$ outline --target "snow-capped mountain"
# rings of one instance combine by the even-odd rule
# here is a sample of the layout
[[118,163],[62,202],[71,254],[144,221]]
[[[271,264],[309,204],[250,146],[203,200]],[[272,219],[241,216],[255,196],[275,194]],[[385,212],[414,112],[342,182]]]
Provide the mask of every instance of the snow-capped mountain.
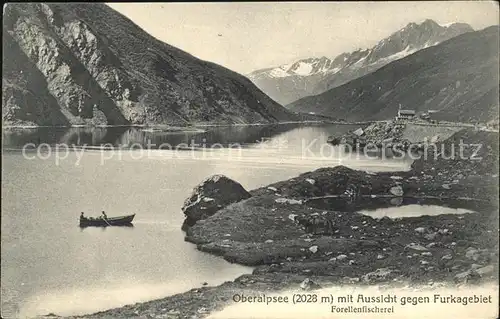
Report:
[[455,23],[444,25],[440,25],[429,19],[419,24],[411,23],[377,43],[374,47],[365,50],[359,49],[349,53],[343,53],[332,59],[326,57],[302,59],[290,64],[255,71],[247,75],[257,86],[272,98],[281,104],[285,105],[306,96],[316,95],[372,72],[393,61],[400,59],[417,51],[437,44],[456,36],[467,32],[474,31],[467,23]]
[[336,119],[343,119],[349,122],[358,121],[384,120],[396,115],[400,107],[411,109],[419,113],[434,109],[433,119],[468,123],[498,121],[499,115],[498,107],[499,93],[498,87],[499,79],[499,26],[495,25],[479,31],[468,32],[390,63],[379,69],[366,75],[317,95],[305,97],[286,106],[293,112],[311,113]]

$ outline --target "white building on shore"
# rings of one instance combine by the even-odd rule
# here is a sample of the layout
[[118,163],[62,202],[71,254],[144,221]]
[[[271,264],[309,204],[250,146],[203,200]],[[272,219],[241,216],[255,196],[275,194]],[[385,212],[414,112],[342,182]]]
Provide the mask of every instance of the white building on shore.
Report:
[[395,119],[400,120],[409,120],[413,119],[416,115],[416,112],[413,110],[405,110],[399,109],[398,111],[397,118]]

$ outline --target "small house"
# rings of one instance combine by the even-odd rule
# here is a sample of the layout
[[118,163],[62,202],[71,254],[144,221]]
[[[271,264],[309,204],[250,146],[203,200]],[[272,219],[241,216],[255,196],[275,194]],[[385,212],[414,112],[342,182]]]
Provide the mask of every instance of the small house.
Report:
[[417,113],[413,110],[403,110],[399,109],[398,112],[397,119],[400,120],[409,120],[414,118],[416,114]]

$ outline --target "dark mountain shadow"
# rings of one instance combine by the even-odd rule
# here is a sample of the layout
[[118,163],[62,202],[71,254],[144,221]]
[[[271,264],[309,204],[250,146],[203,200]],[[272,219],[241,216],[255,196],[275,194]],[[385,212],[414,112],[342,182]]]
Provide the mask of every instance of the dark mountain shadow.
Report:
[[182,144],[198,147],[206,147],[216,144],[228,147],[232,144],[237,144],[243,147],[254,144],[262,140],[274,137],[292,130],[301,126],[300,124],[280,125],[237,126],[219,127],[211,127],[204,131],[172,131],[167,129],[163,131],[159,129],[152,130],[138,127],[119,126],[115,127],[76,127],[72,128],[62,127],[26,129],[14,129],[4,130],[3,134],[4,148],[20,148],[27,143],[33,143],[37,145],[44,143],[51,145],[62,144],[81,146],[100,146],[104,144],[110,144],[114,146],[129,147],[136,143],[146,148],[149,144],[152,149],[157,149],[164,143],[163,149],[168,149],[168,145],[175,147]]
[[28,143],[32,143],[38,146],[43,143],[46,143],[50,145],[54,145],[61,142],[71,129],[68,127],[42,127],[38,128],[4,128],[2,132],[2,148],[21,148]]
[[107,119],[107,125],[128,125],[129,121],[124,116],[119,108],[115,103],[100,86],[83,64],[78,60],[68,48],[64,47],[66,52],[65,53],[67,60],[71,70],[72,79],[88,93],[90,97],[90,105],[84,109],[86,110],[84,117],[91,119],[93,115],[93,105],[97,105],[97,108],[103,112]]
[[60,109],[57,101],[48,90],[48,84],[44,76],[21,49],[17,43],[8,32],[4,28],[3,33],[2,58],[2,79],[3,92],[2,105],[2,113],[4,113],[4,106],[7,101],[4,101],[6,91],[11,90],[18,94],[10,94],[16,97],[19,102],[21,109],[17,110],[13,116],[17,119],[23,121],[28,121],[40,125],[68,125],[69,122]]

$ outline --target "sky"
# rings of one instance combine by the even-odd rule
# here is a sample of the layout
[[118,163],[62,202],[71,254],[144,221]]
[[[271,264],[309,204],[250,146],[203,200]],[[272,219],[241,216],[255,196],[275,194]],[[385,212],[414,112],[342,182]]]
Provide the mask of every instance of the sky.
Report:
[[126,16],[146,31],[158,39],[181,49],[199,58],[216,63],[242,74],[246,74],[259,69],[278,66],[292,62],[301,58],[326,56],[332,58],[342,53],[371,47],[379,41],[412,22],[420,23],[427,19],[432,19],[441,25],[453,22],[464,22],[470,24],[476,31],[499,23],[499,7],[496,2],[480,1],[433,1],[429,2],[263,2],[161,3],[108,3],[108,5]]

